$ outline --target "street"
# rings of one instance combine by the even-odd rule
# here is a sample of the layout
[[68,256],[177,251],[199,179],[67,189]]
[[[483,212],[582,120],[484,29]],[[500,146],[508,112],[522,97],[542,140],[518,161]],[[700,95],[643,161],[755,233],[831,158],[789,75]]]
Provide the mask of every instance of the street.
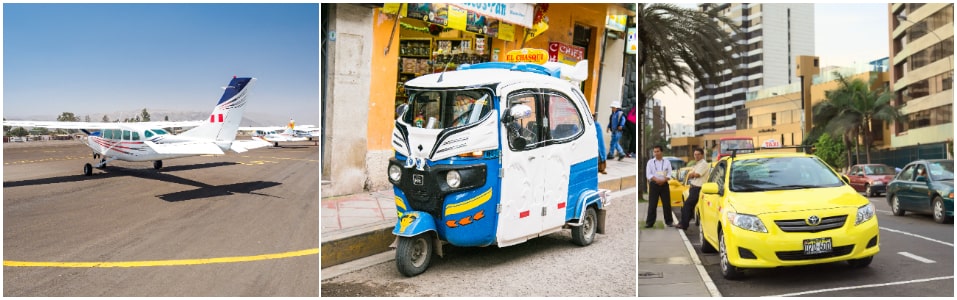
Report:
[[[892,215],[885,196],[868,198],[875,206],[880,228],[880,253],[876,255],[870,266],[862,269],[854,269],[844,262],[798,267],[766,269],[747,269],[745,279],[737,281],[725,280],[720,273],[718,254],[702,254],[698,242],[698,227],[692,225],[686,233],[708,273],[723,296],[807,296],[822,297],[845,296],[931,296],[952,297],[954,293],[954,229],[952,224],[937,224],[930,215],[907,214],[899,217]],[[681,210],[674,210],[677,216]]]
[[471,297],[508,296],[636,296],[636,257],[635,188],[612,193],[612,202],[608,209],[608,217],[605,234],[598,234],[593,244],[585,247],[577,246],[571,242],[570,230],[565,230],[509,247],[460,248],[449,245],[444,245],[445,257],[434,257],[428,270],[418,276],[409,278],[398,273],[394,259],[359,269],[322,281],[321,288],[321,297],[338,296],[435,296]]

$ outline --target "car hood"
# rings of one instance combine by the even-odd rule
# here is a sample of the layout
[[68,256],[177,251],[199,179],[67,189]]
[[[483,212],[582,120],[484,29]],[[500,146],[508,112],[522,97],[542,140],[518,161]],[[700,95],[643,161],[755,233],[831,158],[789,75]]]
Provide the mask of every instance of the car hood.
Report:
[[739,213],[758,215],[768,213],[772,213],[796,211],[829,209],[843,207],[860,207],[870,202],[848,186],[839,187],[772,191],[734,193],[730,198],[729,203]]

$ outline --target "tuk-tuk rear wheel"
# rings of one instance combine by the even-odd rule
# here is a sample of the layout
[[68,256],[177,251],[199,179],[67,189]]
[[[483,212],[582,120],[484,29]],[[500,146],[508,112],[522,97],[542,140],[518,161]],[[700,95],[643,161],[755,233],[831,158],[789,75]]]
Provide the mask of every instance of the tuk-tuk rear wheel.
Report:
[[399,272],[408,277],[412,277],[423,273],[428,267],[430,263],[433,251],[433,246],[432,235],[429,233],[425,233],[412,237],[399,237],[396,252],[396,264]]
[[580,246],[586,246],[591,244],[594,240],[597,227],[597,216],[593,207],[588,207],[584,215],[581,226],[572,227],[572,242]]

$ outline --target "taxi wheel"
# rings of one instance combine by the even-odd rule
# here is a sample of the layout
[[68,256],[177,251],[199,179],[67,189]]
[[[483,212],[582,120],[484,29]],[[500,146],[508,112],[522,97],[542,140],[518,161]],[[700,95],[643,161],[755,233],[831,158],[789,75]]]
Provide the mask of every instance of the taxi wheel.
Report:
[[580,246],[589,246],[594,240],[597,227],[597,218],[593,207],[588,207],[586,210],[583,221],[581,226],[572,227],[572,242]]
[[872,262],[873,258],[873,256],[872,256],[860,259],[855,259],[849,260],[847,261],[849,265],[853,268],[861,268],[866,267]]
[[397,245],[395,262],[400,273],[407,277],[412,277],[423,273],[429,266],[432,255],[432,235],[429,233],[425,233],[412,237],[400,237]]
[[904,210],[900,208],[900,204],[899,199],[897,195],[892,195],[891,198],[891,208],[893,215],[898,216],[902,216],[906,213],[905,212]]
[[730,264],[728,256],[724,236],[720,230],[718,233],[720,258],[720,267],[722,275],[725,278],[731,280],[739,279],[743,277],[743,271],[740,269]]
[[935,222],[942,224],[948,223],[952,222],[952,218],[947,217],[942,198],[938,196],[934,198],[932,203],[933,207],[933,215]]

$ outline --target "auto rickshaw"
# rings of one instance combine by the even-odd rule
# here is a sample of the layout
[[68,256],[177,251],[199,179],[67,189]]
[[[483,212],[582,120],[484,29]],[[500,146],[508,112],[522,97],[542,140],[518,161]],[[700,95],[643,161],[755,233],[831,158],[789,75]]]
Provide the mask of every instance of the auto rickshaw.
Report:
[[458,70],[422,76],[404,83],[410,101],[398,108],[392,139],[395,155],[388,163],[388,177],[394,188],[398,219],[393,232],[396,236],[396,265],[401,274],[411,277],[426,271],[435,253],[443,257],[442,244],[446,243],[461,247],[510,246],[567,228],[571,229],[573,243],[586,247],[594,241],[596,233],[604,233],[606,209],[610,203],[607,190],[598,190],[597,154],[597,133],[588,104],[577,83],[588,77],[584,61],[574,68],[554,63],[539,64],[494,62],[460,66]]

